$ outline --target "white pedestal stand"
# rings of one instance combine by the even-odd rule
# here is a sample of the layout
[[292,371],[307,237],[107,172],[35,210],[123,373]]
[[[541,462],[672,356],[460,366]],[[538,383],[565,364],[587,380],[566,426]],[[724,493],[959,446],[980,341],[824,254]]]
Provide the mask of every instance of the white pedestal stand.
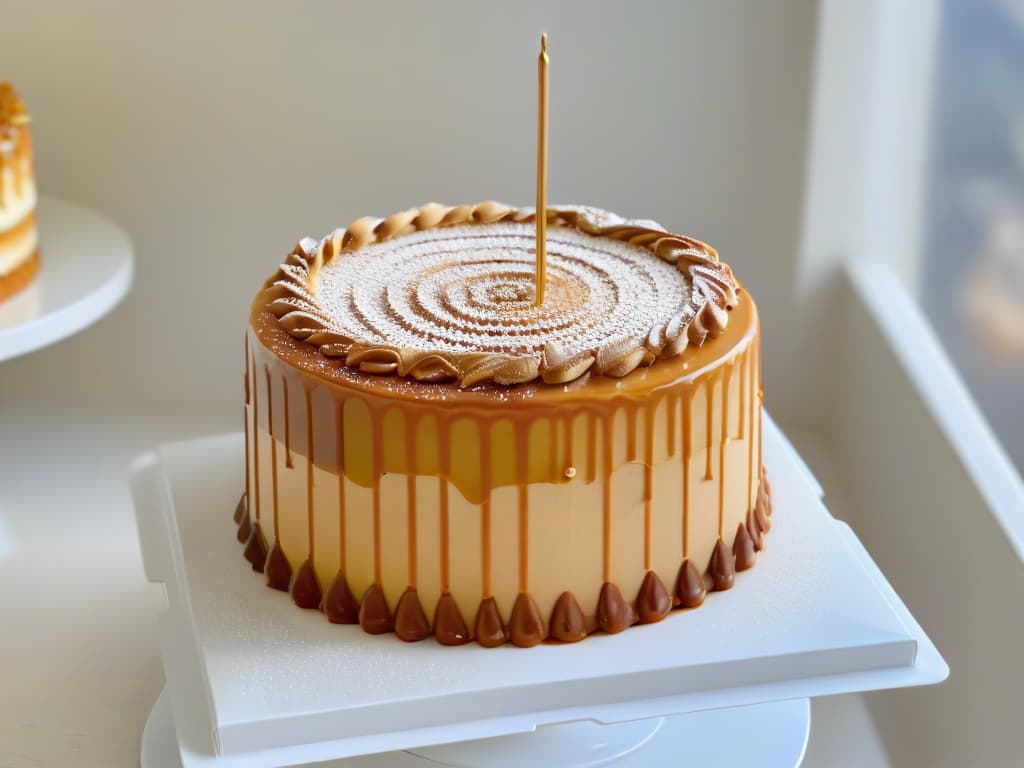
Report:
[[286,594],[267,589],[242,560],[230,518],[243,478],[241,436],[231,435],[168,445],[137,460],[132,482],[147,577],[167,585],[168,609],[159,619],[167,686],[148,722],[143,742],[143,768],[273,768],[319,763],[342,768],[369,768],[441,765],[480,768],[613,765],[621,767],[693,764],[797,766],[802,758],[809,730],[808,697],[938,682],[949,673],[943,660],[849,529],[829,516],[820,499],[820,489],[783,436],[769,421],[763,438],[776,509],[767,549],[752,572],[741,574],[733,591],[712,594],[699,611],[675,612],[659,624],[633,628],[617,636],[595,635],[574,646],[542,645],[532,649],[444,648],[429,640],[414,645],[329,624],[317,612],[297,610]]
[[133,261],[131,244],[123,232],[110,221],[86,209],[49,197],[41,197],[37,211],[42,267],[33,283],[14,296],[0,303],[0,362],[49,346],[93,324],[114,308],[125,296],[132,282]]

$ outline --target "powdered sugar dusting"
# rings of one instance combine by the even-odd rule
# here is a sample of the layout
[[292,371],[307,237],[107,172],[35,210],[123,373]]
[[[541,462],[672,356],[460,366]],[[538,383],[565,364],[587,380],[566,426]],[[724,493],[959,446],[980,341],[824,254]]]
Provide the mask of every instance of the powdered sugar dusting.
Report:
[[646,247],[588,234],[567,226],[548,229],[547,287],[544,305],[534,308],[535,232],[532,224],[504,222],[484,226],[468,225],[422,230],[405,236],[368,245],[325,263],[315,284],[313,296],[329,322],[328,329],[368,345],[425,349],[454,353],[482,352],[517,355],[537,353],[552,342],[570,356],[621,343],[640,343],[657,326],[682,313],[690,302],[693,288],[688,274],[656,256]]

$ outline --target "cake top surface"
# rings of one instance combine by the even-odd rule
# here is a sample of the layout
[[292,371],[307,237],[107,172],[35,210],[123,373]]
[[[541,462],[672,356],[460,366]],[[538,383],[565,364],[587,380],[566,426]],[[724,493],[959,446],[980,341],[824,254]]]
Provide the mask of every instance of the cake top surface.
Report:
[[293,337],[368,373],[401,376],[429,382],[456,381],[461,388],[488,381],[511,386],[540,378],[549,383],[566,383],[587,374],[621,377],[641,366],[682,354],[686,347],[722,333],[738,300],[736,280],[711,246],[667,231],[654,222],[629,220],[595,208],[557,207],[548,208],[546,297],[542,305],[535,306],[535,211],[489,202],[455,207],[430,204],[382,219],[364,218],[319,240],[303,239],[269,282],[259,300]]

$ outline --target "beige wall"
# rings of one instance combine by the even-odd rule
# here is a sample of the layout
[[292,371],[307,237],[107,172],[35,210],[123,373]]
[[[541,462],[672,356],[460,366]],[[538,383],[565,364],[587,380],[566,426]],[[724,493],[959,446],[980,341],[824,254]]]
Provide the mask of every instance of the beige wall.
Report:
[[22,88],[34,116],[41,190],[96,208],[121,223],[137,244],[138,265],[136,290],[113,315],[76,338],[0,368],[0,395],[179,402],[220,410],[238,407],[241,387],[241,343],[248,302],[260,282],[301,235],[320,235],[363,214],[385,214],[428,200],[462,202],[490,198],[530,205],[534,186],[535,60],[540,30],[549,32],[552,63],[551,201],[589,203],[656,220],[714,243],[756,294],[765,316],[767,391],[786,382],[770,353],[786,330],[798,244],[816,3],[809,0],[778,2],[341,3],[89,2],[35,0],[4,6],[0,74]]

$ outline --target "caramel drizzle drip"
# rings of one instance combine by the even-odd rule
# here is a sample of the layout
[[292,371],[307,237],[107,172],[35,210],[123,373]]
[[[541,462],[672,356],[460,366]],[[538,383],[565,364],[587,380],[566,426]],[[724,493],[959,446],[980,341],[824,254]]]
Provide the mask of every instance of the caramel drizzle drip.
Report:
[[529,591],[529,521],[528,488],[529,473],[528,458],[528,435],[523,424],[519,422],[514,426],[517,476],[519,542],[519,590],[523,595]]
[[676,410],[679,406],[678,398],[675,393],[671,393],[666,397],[667,405],[667,415],[668,415],[666,428],[667,452],[668,456],[674,456],[676,452]]
[[[753,438],[754,420],[755,417],[754,410],[756,406],[754,398],[751,398],[749,406],[751,410],[750,419],[750,427],[751,433],[748,440],[748,462],[747,485],[747,498],[752,509],[754,501],[753,492],[753,475],[754,471],[753,458],[754,442]],[[753,390],[754,366],[754,352],[749,352],[745,355],[747,366],[747,375],[748,387],[744,389],[744,393]],[[744,399],[740,402],[746,402]]]
[[485,598],[492,596],[491,585],[491,483],[492,468],[491,461],[491,436],[492,424],[488,421],[481,424],[479,428],[481,437],[480,454],[481,481],[483,498],[481,504],[481,549],[482,593]]
[[417,585],[418,564],[417,559],[417,502],[416,481],[418,473],[417,448],[416,439],[418,424],[418,419],[414,417],[405,420],[406,430],[405,440],[406,444],[407,480],[407,524],[408,556],[408,586],[414,589]]
[[[751,360],[749,354],[744,354],[740,356],[739,368],[740,366],[739,384],[740,388],[739,401],[741,405],[747,402],[748,383],[743,374],[745,367],[749,378],[751,367]],[[743,440],[746,436],[746,411],[742,406],[738,413],[739,422],[738,425],[738,439]]]
[[[728,427],[729,410],[728,406],[729,402],[728,392],[730,384],[733,362],[723,364],[721,389],[722,410],[721,432],[719,444],[719,478],[718,509],[719,525],[718,523],[719,536],[724,535],[725,495],[725,450],[729,442]],[[709,413],[712,411],[709,404]],[[710,455],[710,443],[708,450]]]
[[[683,437],[683,449],[681,453],[682,475],[683,523],[682,529],[683,533],[682,551],[684,559],[689,557],[689,547],[690,537],[689,533],[690,509],[690,461],[692,454],[692,433],[693,425],[690,420],[683,419],[681,411],[680,415]],[[681,408],[685,408],[687,413],[692,413],[692,404],[693,394],[689,389],[684,395],[681,404]]]
[[655,408],[648,406],[645,410],[644,435],[645,439],[644,474],[644,569],[650,571],[652,564],[652,511],[653,489],[654,439]]
[[[279,506],[277,469],[278,465],[277,458],[277,440],[271,440],[271,468],[272,490],[272,505],[274,516],[273,526],[275,541],[279,539]],[[270,368],[265,367],[267,394],[268,422],[272,435],[274,430],[272,380]]]
[[248,500],[253,497],[250,493],[252,472],[251,467],[250,454],[251,436],[256,430],[250,428],[250,419],[252,415],[252,410],[250,390],[250,380],[251,370],[250,365],[249,336],[246,332],[244,345],[245,363],[244,392],[245,399],[244,412],[245,467],[245,487]]
[[335,407],[337,412],[336,439],[336,459],[338,467],[337,471],[339,530],[339,560],[341,573],[347,573],[346,542],[346,513],[345,464],[344,415],[344,399],[336,401]]
[[[250,372],[252,379],[252,414],[253,428],[252,432],[253,448],[253,462],[258,473],[260,465],[259,460],[259,439],[258,422],[259,410],[258,383],[256,377],[256,368],[255,353],[252,353]],[[258,475],[253,480],[255,522],[259,522],[261,518],[261,495],[259,479]],[[268,423],[268,432],[272,431]]]
[[575,437],[574,428],[574,420],[572,416],[565,416],[560,420],[564,443],[564,458],[563,465],[567,468],[574,468],[574,441]]
[[380,482],[383,469],[383,451],[381,423],[381,417],[376,409],[371,409],[372,429],[372,499],[373,531],[374,571],[374,584],[380,587],[382,578],[381,506],[381,493]]
[[445,422],[439,422],[438,426],[439,442],[439,506],[441,550],[440,554],[441,566],[441,592],[446,595],[450,590],[450,552],[449,485],[451,450],[449,425]]
[[606,583],[611,581],[612,545],[612,497],[613,452],[612,423],[616,414],[612,413],[602,417],[602,488],[603,510],[603,579]]
[[715,381],[715,377],[708,377],[705,383],[706,403],[706,464],[704,480],[710,482],[713,478],[713,472],[712,468],[713,456],[712,448],[713,440],[713,396]]
[[307,525],[309,557],[311,563],[314,559],[314,499],[313,495],[314,475],[313,470],[315,462],[311,392],[309,388],[303,387],[305,405],[307,444],[306,480],[307,488]]
[[627,459],[628,462],[633,462],[637,460],[637,416],[636,407],[631,404],[625,407],[626,419]]
[[597,447],[597,417],[596,413],[592,411],[587,411],[587,483],[593,483],[596,479]]
[[285,469],[293,469],[291,445],[290,412],[288,390],[288,382],[286,377],[282,377],[284,402],[283,406],[284,428],[285,467]]
[[[760,474],[763,463],[762,443],[763,407],[764,393],[759,380],[758,387],[757,407],[758,433],[758,457],[757,464],[758,474]],[[759,375],[761,371],[761,350],[759,342],[756,347],[757,365]]]

